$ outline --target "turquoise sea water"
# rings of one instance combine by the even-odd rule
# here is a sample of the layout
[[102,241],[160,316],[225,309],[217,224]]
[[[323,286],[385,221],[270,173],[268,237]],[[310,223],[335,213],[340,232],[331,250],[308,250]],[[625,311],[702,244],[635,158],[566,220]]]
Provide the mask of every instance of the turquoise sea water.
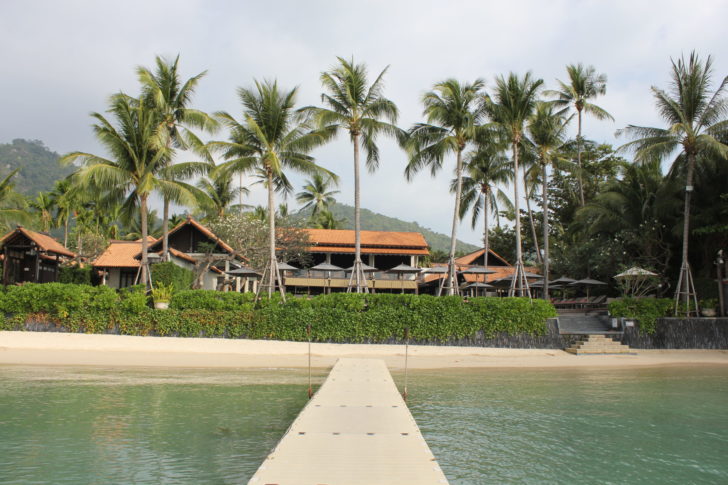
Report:
[[[409,374],[410,408],[428,442],[452,484],[509,483],[728,483],[728,368],[694,367],[626,370],[476,370],[420,371]],[[0,366],[0,483],[104,484],[109,483],[245,483],[306,402],[306,372],[286,370],[185,370],[34,367]],[[320,383],[325,373],[317,373],[315,380]]]

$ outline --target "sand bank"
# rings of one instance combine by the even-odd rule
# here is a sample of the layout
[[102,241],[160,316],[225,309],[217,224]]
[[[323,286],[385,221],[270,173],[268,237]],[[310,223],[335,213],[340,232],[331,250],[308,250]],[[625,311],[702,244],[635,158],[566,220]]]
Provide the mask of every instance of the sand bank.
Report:
[[[299,342],[194,338],[150,337],[34,332],[18,332],[0,331],[0,364],[37,365],[72,365],[225,368],[258,367],[282,367],[301,368],[307,366],[308,344]],[[514,349],[466,347],[423,346],[411,345],[409,349],[409,367],[418,369],[492,367],[513,368],[571,367],[625,367],[679,365],[728,365],[728,350],[636,350],[636,355],[604,355],[576,356],[560,350],[544,349]],[[390,369],[401,369],[404,365],[404,345],[328,344],[315,342],[312,347],[312,366],[320,368],[330,368],[339,357],[380,358],[385,360]]]

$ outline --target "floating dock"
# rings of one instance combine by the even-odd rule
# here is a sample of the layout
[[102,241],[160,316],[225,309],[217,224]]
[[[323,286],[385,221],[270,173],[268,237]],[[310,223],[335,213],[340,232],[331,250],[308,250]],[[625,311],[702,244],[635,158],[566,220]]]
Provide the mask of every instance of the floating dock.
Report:
[[411,485],[448,484],[447,480],[397,389],[384,361],[372,359],[340,359],[333,368],[325,382],[301,412],[276,447],[268,456],[248,483],[252,485]]

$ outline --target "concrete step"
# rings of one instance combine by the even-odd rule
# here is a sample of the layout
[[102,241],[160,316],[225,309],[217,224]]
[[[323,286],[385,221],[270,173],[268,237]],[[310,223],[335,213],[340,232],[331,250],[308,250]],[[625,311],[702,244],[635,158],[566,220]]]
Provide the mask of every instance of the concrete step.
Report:
[[564,350],[575,355],[602,354],[626,354],[633,353],[629,346],[620,343],[607,336],[598,334],[593,334],[582,337],[570,347]]

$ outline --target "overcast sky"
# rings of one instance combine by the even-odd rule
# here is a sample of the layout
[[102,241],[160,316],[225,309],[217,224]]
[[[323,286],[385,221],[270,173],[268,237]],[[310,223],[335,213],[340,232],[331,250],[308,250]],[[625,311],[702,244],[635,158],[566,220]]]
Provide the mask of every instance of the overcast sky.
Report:
[[[89,113],[106,109],[108,96],[120,90],[136,95],[138,86],[134,71],[137,65],[152,66],[155,55],[181,56],[181,71],[186,78],[207,69],[194,100],[194,106],[207,111],[225,110],[238,117],[241,110],[235,93],[237,86],[250,86],[253,79],[276,79],[285,87],[300,86],[300,105],[319,103],[319,74],[333,65],[337,55],[367,63],[372,76],[388,65],[385,94],[400,107],[400,126],[405,127],[422,120],[420,98],[433,84],[451,76],[465,82],[482,76],[490,88],[496,75],[530,70],[553,88],[556,78],[566,79],[564,65],[581,61],[608,75],[607,94],[596,102],[614,115],[615,123],[585,119],[585,137],[616,144],[613,131],[628,124],[660,125],[649,90],[650,86],[667,87],[671,59],[694,49],[704,56],[713,55],[716,75],[728,75],[725,28],[728,11],[727,1],[472,1],[289,1],[283,2],[209,1],[62,1],[4,0],[0,5],[0,144],[16,138],[40,139],[57,152],[101,150],[92,135]],[[408,184],[404,179],[405,155],[393,142],[381,141],[381,170],[362,179],[362,206],[449,234],[454,200],[447,190],[454,160],[434,179],[425,171]],[[340,201],[353,204],[352,147],[344,136],[314,153],[320,164],[341,175]],[[483,227],[472,230],[468,220],[459,227],[460,237],[477,244]],[[254,204],[264,204],[262,189],[255,189],[251,197]],[[298,190],[303,180],[294,177]]]

